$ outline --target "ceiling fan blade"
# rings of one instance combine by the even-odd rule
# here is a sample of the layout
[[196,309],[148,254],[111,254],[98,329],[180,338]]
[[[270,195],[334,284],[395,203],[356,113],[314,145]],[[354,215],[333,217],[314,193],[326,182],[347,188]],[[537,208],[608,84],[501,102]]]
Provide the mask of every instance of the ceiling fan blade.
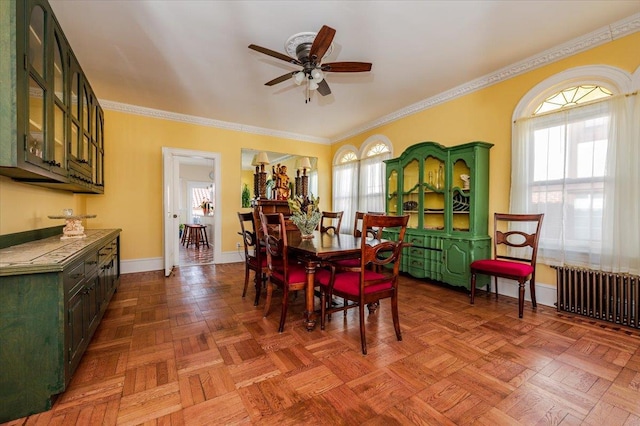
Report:
[[331,90],[326,80],[322,79],[318,85],[317,92],[324,96],[331,94]]
[[309,56],[313,62],[320,62],[330,46],[335,35],[336,30],[327,26],[325,24],[317,34],[314,40],[309,52]]
[[372,64],[363,62],[334,62],[332,63],[323,64],[321,68],[323,71],[332,72],[367,72],[371,70]]
[[283,82],[291,78],[293,74],[297,73],[295,72],[289,72],[276,78],[264,84],[267,86],[272,86],[279,83]]
[[253,44],[250,44],[248,47],[251,49],[267,55],[293,64],[300,65],[302,64],[298,60],[281,53]]

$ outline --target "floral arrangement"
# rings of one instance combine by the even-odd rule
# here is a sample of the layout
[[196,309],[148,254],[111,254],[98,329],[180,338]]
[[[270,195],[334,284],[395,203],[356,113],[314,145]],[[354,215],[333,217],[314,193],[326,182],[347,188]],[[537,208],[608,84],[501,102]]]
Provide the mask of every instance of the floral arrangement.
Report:
[[292,213],[291,217],[291,221],[300,229],[302,236],[311,236],[317,227],[322,215],[319,209],[319,197],[315,198],[312,193],[310,198],[306,198],[301,196],[296,196],[288,199],[288,204]]

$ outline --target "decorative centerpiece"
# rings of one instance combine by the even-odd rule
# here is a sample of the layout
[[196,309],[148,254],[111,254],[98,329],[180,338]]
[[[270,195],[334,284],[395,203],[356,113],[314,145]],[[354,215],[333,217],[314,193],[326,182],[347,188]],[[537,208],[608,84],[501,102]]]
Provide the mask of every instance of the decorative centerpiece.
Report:
[[322,215],[319,209],[319,198],[314,198],[312,193],[310,198],[298,196],[288,199],[288,204],[292,213],[291,220],[298,228],[300,230],[302,239],[309,239],[313,238],[313,232],[317,227],[321,219]]
[[95,218],[95,214],[91,215],[87,214],[79,215],[74,215],[73,210],[71,209],[63,209],[63,215],[49,215],[49,219],[65,219],[65,226],[63,229],[63,234],[60,240],[73,239],[80,239],[86,237],[82,223],[82,219]]

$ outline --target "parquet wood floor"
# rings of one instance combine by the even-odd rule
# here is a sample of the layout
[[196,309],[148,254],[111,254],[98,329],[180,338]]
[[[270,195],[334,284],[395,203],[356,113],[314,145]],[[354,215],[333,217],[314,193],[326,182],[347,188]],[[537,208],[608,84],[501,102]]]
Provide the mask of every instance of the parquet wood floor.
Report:
[[331,424],[353,425],[430,424],[526,425],[545,424],[578,425],[640,425],[640,332],[557,313],[553,308],[540,306],[535,313],[527,303],[523,320],[517,318],[517,301],[504,296],[496,300],[481,293],[473,307],[466,293],[402,276],[399,308],[404,341],[396,342],[387,299],[378,311],[367,319],[368,356],[361,355],[356,311],[335,315],[325,331],[307,332],[300,321],[304,303],[303,294],[292,300],[284,334],[277,333],[279,312],[275,308],[267,319],[262,317],[262,306],[254,307],[252,294],[242,300],[243,267],[242,263],[184,268],[165,280],[160,273],[126,274],[67,391],[60,396],[50,411],[14,421],[10,425],[161,425],[249,424],[266,425]]

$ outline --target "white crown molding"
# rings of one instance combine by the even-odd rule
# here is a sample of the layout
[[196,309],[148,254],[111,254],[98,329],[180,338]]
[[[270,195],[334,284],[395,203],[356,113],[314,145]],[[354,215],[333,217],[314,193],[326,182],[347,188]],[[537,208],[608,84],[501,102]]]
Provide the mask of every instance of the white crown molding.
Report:
[[358,127],[333,139],[332,143],[338,142],[427,109],[488,87],[506,80],[595,47],[634,33],[640,30],[640,12],[629,17],[558,46],[492,73],[466,83],[447,91],[413,104]]
[[202,126],[262,135],[277,137],[326,145],[330,145],[331,141],[329,139],[270,129],[247,125],[194,116],[138,106],[100,99],[100,104],[103,109],[154,118],[174,121],[189,124],[193,124]]

